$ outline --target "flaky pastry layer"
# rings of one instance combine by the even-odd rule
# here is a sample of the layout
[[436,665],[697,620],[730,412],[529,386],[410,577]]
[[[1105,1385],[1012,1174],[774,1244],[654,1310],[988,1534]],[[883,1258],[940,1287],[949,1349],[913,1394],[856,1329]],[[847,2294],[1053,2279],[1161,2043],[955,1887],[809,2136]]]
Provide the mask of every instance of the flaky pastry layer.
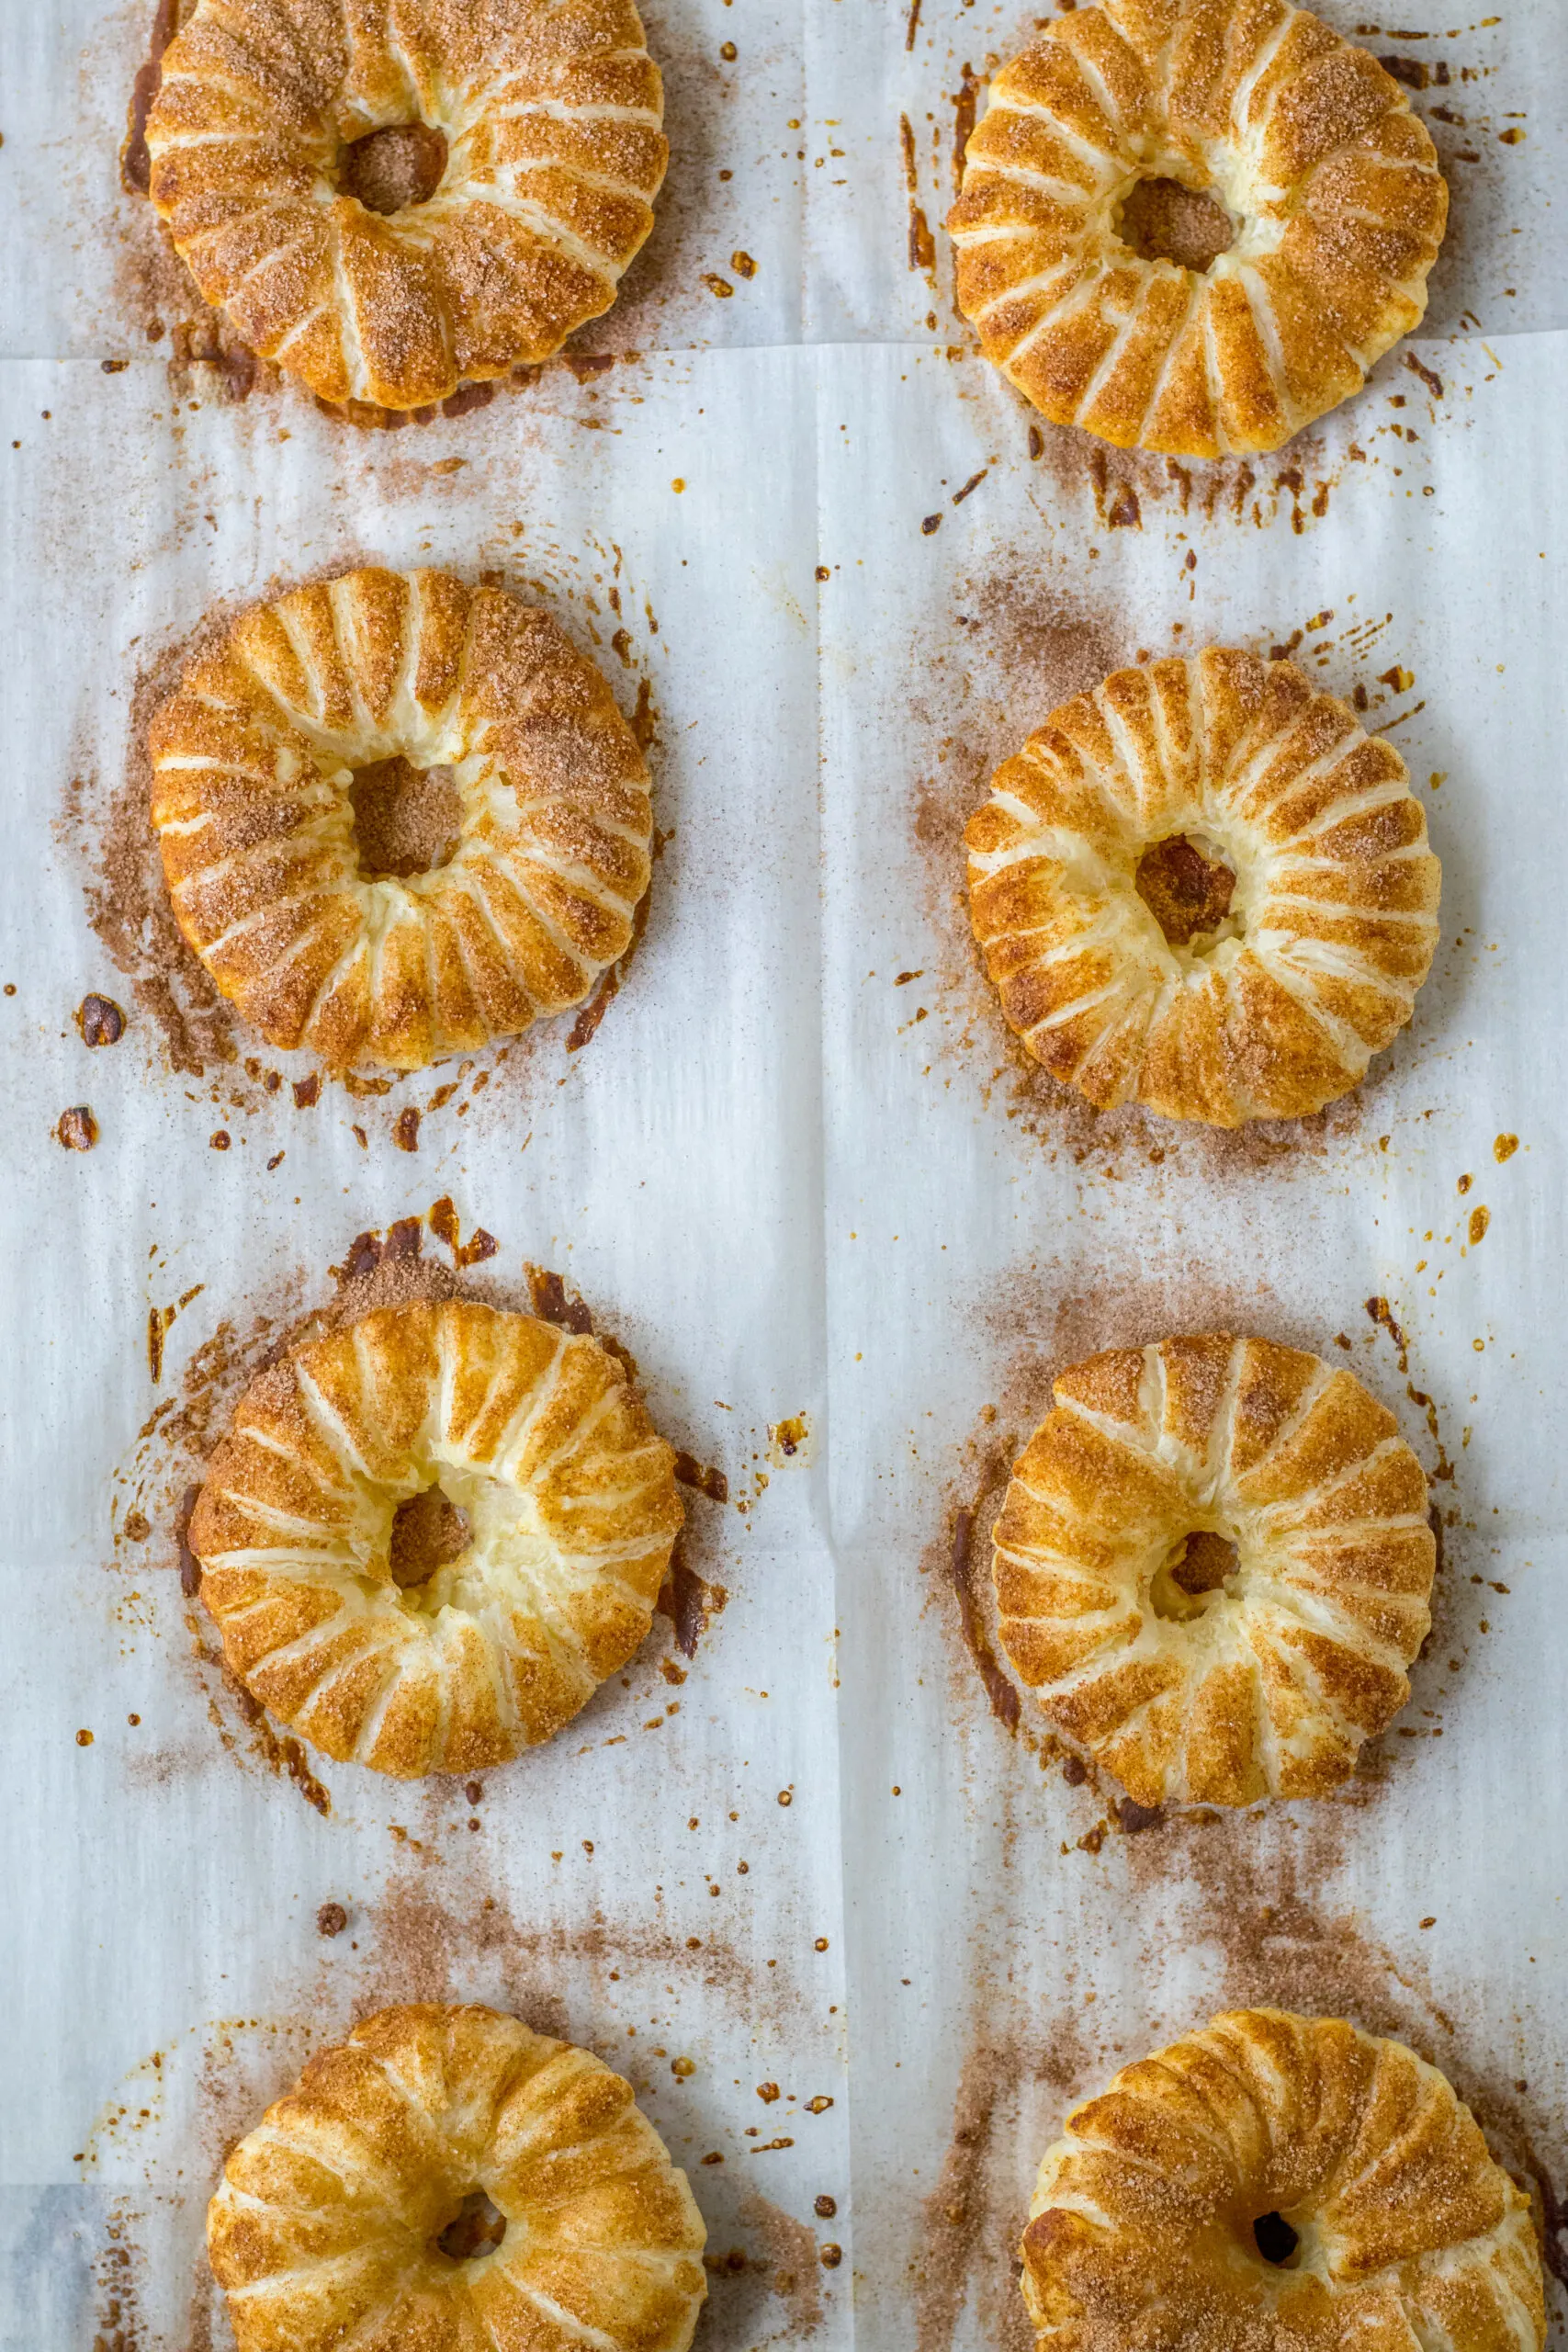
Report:
[[1539,2352],[1546,2335],[1541,2265],[1528,2199],[1491,2156],[1481,2131],[1445,2077],[1404,2045],[1333,2020],[1267,2008],[1233,2012],[1121,2071],[1104,2092],[1074,2109],[1042,2165],[1022,2244],[1022,2290],[1039,2346],[1059,2352]]
[[[666,162],[661,84],[631,0],[198,0],[163,57],[161,86],[146,124],[151,198],[199,289],[258,353],[297,376],[320,398],[406,410],[439,401],[459,386],[547,358],[575,329],[611,307],[620,277],[649,234]],[[387,215],[368,209],[344,187],[345,150],[372,133],[413,124],[446,140],[446,164],[434,195]]]
[[[210,1462],[186,1538],[202,1568],[200,1596],[220,1629],[227,1662],[259,1701],[327,1755],[400,1777],[481,1770],[553,1736],[644,1641],[683,1515],[673,1480],[674,1453],[655,1432],[619,1362],[592,1337],[570,1335],[539,1318],[454,1301],[380,1309],[299,1348],[251,1383]],[[394,1575],[394,1520],[400,1506],[436,1487],[467,1521],[467,1546],[411,1588]]]
[[[1288,0],[1106,0],[1054,20],[994,77],[986,111],[968,142],[960,196],[950,214],[960,308],[976,327],[984,353],[1045,416],[1118,444],[1204,458],[1273,448],[1359,389],[1376,360],[1424,316],[1427,277],[1446,226],[1448,197],[1431,139],[1397,83],[1371,56]],[[1139,181],[1154,177],[1216,195],[1235,225],[1235,243],[1204,271],[1139,254],[1122,235],[1122,209]]]
[[[296,2085],[231,2152],[208,2214],[208,2246],[241,2352],[328,2352],[351,2343],[357,2352],[537,2352],[546,2346],[596,2346],[604,2352],[686,2352],[706,2290],[702,2256],[706,2232],[687,2184],[623,2080],[586,2050],[535,2033],[513,2018],[479,2006],[389,2007],[361,2020],[344,2044],[318,2052]],[[499,2244],[455,2259],[438,2241],[476,2191],[488,2197],[506,2225]]]
[[[1409,1695],[1407,1670],[1427,1632],[1436,1556],[1425,1475],[1390,1412],[1348,1372],[1274,1342],[1220,1332],[1106,1352],[1070,1367],[1055,1381],[1055,1406],[1018,1458],[992,1537],[1000,1641],[1012,1665],[1062,1729],[1086,1747],[1145,1806],[1173,1800],[1230,1805],[1324,1793],[1349,1774],[1362,1742],[1385,1727]],[[1192,1576],[1205,1559],[1227,1573]]]
[[[1059,708],[993,776],[989,796],[966,826],[971,923],[1008,1021],[1036,1061],[1101,1109],[1134,1100],[1165,1115],[1224,1125],[1311,1114],[1349,1090],[1408,1020],[1437,947],[1440,871],[1403,760],[1384,738],[1367,736],[1348,706],[1316,688],[1293,662],[1213,647],[1197,656],[1121,670]],[[1173,839],[1190,842],[1235,876],[1228,909],[1212,928],[1175,946],[1138,888],[1145,854]]]

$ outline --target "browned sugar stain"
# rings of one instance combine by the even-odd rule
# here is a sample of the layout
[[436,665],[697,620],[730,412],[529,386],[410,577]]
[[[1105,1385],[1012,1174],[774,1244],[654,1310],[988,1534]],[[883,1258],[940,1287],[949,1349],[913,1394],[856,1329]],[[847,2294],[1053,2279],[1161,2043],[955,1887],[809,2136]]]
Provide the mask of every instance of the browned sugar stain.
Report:
[[686,1555],[685,1532],[677,1537],[671,1555],[670,1573],[658,1596],[656,1611],[671,1622],[676,1648],[688,1658],[694,1658],[712,1617],[723,1611],[729,1595],[724,1584],[704,1580],[691,1566]]
[[934,240],[923,208],[919,201],[919,178],[914,133],[908,114],[899,114],[900,141],[908,209],[908,265],[911,270],[931,274],[934,272],[936,256]]
[[953,121],[951,163],[952,184],[955,195],[961,187],[967,146],[975,128],[981,81],[967,60],[962,66],[960,87],[952,96]]
[[149,192],[151,165],[145,137],[146,124],[161,85],[163,56],[176,28],[180,14],[178,0],[157,0],[152,20],[147,57],[136,71],[128,111],[126,135],[120,154],[120,180],[126,192],[145,198]]
[[[1011,1733],[1019,1730],[1022,1704],[1019,1689],[1001,1666],[987,1629],[976,1589],[976,1576],[989,1574],[988,1562],[978,1557],[988,1544],[988,1530],[977,1547],[976,1533],[978,1507],[960,1506],[954,1513],[949,1577],[957,1601],[961,1636],[979,1675],[993,1715]],[[994,1484],[994,1479],[987,1479],[987,1491]]]
[[449,1195],[442,1195],[430,1208],[428,1219],[433,1233],[450,1250],[456,1266],[465,1269],[494,1256],[500,1247],[496,1239],[484,1227],[477,1227],[467,1243],[461,1241],[461,1228],[454,1204]]
[[85,996],[74,1015],[74,1022],[85,1045],[92,1049],[116,1045],[125,1034],[126,1022],[122,1009],[111,999],[95,992]]
[[87,1152],[94,1148],[100,1139],[99,1125],[89,1105],[80,1104],[69,1107],[62,1113],[54,1130],[55,1138],[62,1148],[75,1152]]

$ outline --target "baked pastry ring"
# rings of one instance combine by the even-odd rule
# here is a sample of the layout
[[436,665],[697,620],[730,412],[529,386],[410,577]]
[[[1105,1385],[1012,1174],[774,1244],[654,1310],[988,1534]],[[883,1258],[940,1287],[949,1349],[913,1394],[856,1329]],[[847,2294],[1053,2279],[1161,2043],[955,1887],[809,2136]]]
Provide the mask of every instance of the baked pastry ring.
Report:
[[655,1432],[620,1363],[592,1337],[570,1335],[536,1317],[454,1300],[379,1309],[298,1348],[251,1383],[210,1462],[186,1538],[202,1568],[200,1596],[220,1627],[227,1663],[254,1697],[325,1754],[402,1778],[481,1770],[551,1737],[644,1641],[682,1517],[671,1449]]
[[1059,708],[993,776],[990,796],[965,830],[972,925],[1008,1022],[1033,1057],[1101,1109],[1134,1100],[1165,1115],[1225,1126],[1314,1113],[1350,1089],[1408,1020],[1437,947],[1440,871],[1400,754],[1290,662],[1214,647],[1192,658],[1122,670]]
[[198,1],[163,56],[161,85],[146,125],[151,198],[201,293],[258,353],[297,376],[321,399],[411,410],[551,355],[574,330],[610,308],[621,276],[649,234],[667,159],[660,83],[632,0],[487,0],[487,5],[366,8],[343,0]]
[[586,2050],[535,2033],[513,2018],[479,2006],[388,2007],[359,2022],[344,2044],[318,2052],[293,2087],[231,2151],[208,2212],[208,2248],[241,2352],[332,2352],[349,2344],[364,2352],[554,2352],[592,2345],[603,2352],[686,2352],[705,2295],[705,2226],[685,2178],[635,2102],[630,2086]]
[[1334,2020],[1263,2008],[1229,2013],[1119,2073],[1105,2092],[1076,2107],[1043,2161],[1022,2241],[1022,2291],[1040,2346],[1064,2352],[1412,2352],[1419,2345],[1456,2352],[1539,2352],[1546,2335],[1541,2265],[1528,2199],[1492,2157],[1475,2120],[1440,2073],[1403,2044]]
[[[1449,204],[1432,141],[1398,85],[1373,58],[1287,0],[1106,0],[1055,19],[991,82],[987,109],[969,140],[959,197],[947,220],[956,250],[956,295],[987,356],[1044,415],[1116,444],[1203,458],[1272,449],[1359,389],[1378,358],[1421,321]],[[1145,238],[1136,224],[1142,182],[1168,212],[1188,211],[1187,236]],[[1174,243],[1200,267],[1166,256]]]
[[1324,1793],[1351,1772],[1360,1744],[1384,1728],[1410,1694],[1406,1670],[1427,1634],[1436,1555],[1425,1475],[1391,1414],[1347,1371],[1266,1340],[1215,1333],[1106,1352],[1067,1368],[1054,1383],[1055,1406],[1017,1459],[993,1536],[999,1638],[1010,1663],[1055,1721],[1147,1807],[1173,1799],[1227,1805]]
[[[635,907],[649,885],[651,823],[649,769],[604,677],[545,612],[491,587],[472,591],[444,571],[362,569],[244,612],[217,650],[195,662],[151,726],[152,811],[174,910],[183,933],[222,992],[272,1046],[311,1048],[333,1069],[368,1064],[407,1069],[525,1029],[536,1016],[580,1003],[631,942]],[[399,777],[425,794],[424,839],[371,842],[376,797]]]

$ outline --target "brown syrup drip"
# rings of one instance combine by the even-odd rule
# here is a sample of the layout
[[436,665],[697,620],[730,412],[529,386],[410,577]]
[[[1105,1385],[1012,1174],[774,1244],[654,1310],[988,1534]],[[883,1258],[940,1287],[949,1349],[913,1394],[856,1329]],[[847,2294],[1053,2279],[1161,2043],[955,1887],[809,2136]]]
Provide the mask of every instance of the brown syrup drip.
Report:
[[593,1037],[619,988],[646,931],[650,893],[645,892],[635,908],[630,940],[621,957],[604,973],[595,992],[578,1012],[566,1042],[566,1051],[572,1055],[583,1049]]
[[676,1453],[673,1474],[679,1482],[700,1492],[709,1500],[717,1504],[727,1504],[729,1498],[727,1477],[718,1469],[699,1464],[694,1456],[682,1450]]
[[120,154],[120,178],[127,192],[147,196],[150,187],[151,163],[145,137],[147,121],[160,89],[163,55],[176,29],[178,0],[158,0],[146,59],[136,72],[128,115],[127,134]]
[[580,1337],[592,1334],[593,1329],[591,1310],[582,1299],[569,1295],[563,1280],[558,1273],[527,1262],[525,1267],[533,1313],[542,1319]]
[[725,1608],[729,1594],[724,1585],[707,1583],[689,1566],[681,1537],[677,1537],[671,1557],[669,1577],[660,1591],[656,1610],[672,1623],[676,1648],[688,1658],[694,1657],[701,1638],[712,1618]]

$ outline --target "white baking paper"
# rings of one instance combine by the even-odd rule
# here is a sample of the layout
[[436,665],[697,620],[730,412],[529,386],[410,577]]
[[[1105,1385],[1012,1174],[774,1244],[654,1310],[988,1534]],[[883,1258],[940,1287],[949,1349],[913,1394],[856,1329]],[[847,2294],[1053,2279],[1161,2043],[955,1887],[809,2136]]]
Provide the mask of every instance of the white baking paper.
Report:
[[[112,158],[144,23],[76,5],[17,23],[1,162],[18,228],[0,254],[8,842],[0,941],[6,1199],[5,1863],[8,2032],[0,2075],[0,2346],[186,2352],[230,2341],[200,2259],[201,2214],[225,2145],[365,2007],[414,1994],[509,2003],[610,2055],[637,2081],[709,2218],[713,2299],[698,2342],[951,2352],[1021,2341],[1010,2256],[1034,2166],[1067,2101],[1222,2002],[1271,1997],[1404,2032],[1453,2074],[1522,2177],[1565,2180],[1557,1336],[1563,1311],[1560,747],[1563,741],[1562,24],[1540,8],[1455,29],[1427,2],[1370,46],[1451,69],[1413,95],[1457,156],[1455,237],[1435,279],[1431,333],[1385,360],[1365,394],[1273,460],[1182,471],[1042,432],[962,335],[942,240],[955,93],[1029,29],[1017,13],[925,2],[913,35],[888,0],[666,5],[649,17],[678,155],[659,234],[592,342],[604,372],[556,367],[472,414],[389,435],[350,432],[285,385],[230,404],[210,368],[169,368],[178,317]],[[88,917],[104,822],[128,772],[137,692],[209,610],[357,560],[440,562],[539,594],[656,724],[657,865],[648,933],[590,1046],[558,1023],[507,1057],[297,1108],[298,1057],[183,1070]],[[688,1658],[661,1617],[639,1661],[554,1743],[464,1794],[323,1766],[330,1815],[268,1765],[193,1637],[172,1534],[181,1485],[268,1336],[327,1296],[352,1242],[442,1200],[499,1245],[472,1272],[525,1300],[524,1261],[556,1269],[637,1358],[654,1419],[729,1486],[727,1505],[688,1495],[692,1565],[729,1596]],[[1225,1319],[1346,1358],[1401,1413],[1447,1522],[1437,1629],[1405,1714],[1340,1802],[1126,1830],[1113,1797],[997,1720],[957,1623],[951,1536],[1073,1354]],[[1247,1145],[1128,1118],[1095,1123],[1023,1073],[965,946],[955,838],[991,767],[1066,692],[1145,649],[1286,644],[1404,749],[1444,865],[1443,946],[1410,1029],[1347,1105]],[[72,1017],[88,989],[128,1006],[124,1040],[89,1051]],[[100,1130],[91,1152],[62,1150],[55,1123],[87,1103]],[[936,232],[933,273],[908,268],[911,201]]]

